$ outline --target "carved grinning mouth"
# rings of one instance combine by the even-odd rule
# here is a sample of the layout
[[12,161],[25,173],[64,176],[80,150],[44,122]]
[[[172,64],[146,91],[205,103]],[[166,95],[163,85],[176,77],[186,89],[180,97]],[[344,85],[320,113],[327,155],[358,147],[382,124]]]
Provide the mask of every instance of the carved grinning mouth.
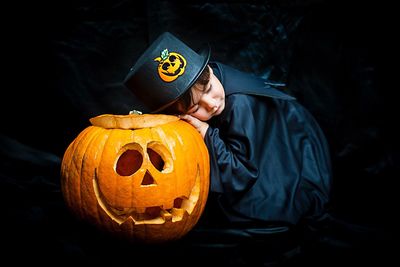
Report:
[[195,183],[189,196],[187,197],[182,196],[174,199],[174,207],[169,209],[164,209],[163,206],[148,207],[142,208],[129,208],[117,209],[106,203],[99,188],[97,180],[97,168],[95,171],[95,175],[93,179],[93,185],[95,194],[101,208],[115,221],[119,224],[121,224],[130,219],[136,224],[162,224],[168,221],[177,222],[182,220],[185,214],[185,210],[189,214],[191,214],[198,201],[200,193],[200,174],[199,165],[197,165],[197,169]]

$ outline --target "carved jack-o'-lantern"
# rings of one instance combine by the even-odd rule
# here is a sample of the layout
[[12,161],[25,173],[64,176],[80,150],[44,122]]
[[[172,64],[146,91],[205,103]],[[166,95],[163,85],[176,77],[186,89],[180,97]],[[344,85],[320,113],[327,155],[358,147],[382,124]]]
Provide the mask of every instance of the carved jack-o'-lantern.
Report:
[[61,187],[66,204],[76,216],[105,230],[133,241],[158,242],[179,239],[192,229],[199,219],[205,207],[209,188],[209,158],[206,146],[198,132],[190,125],[174,116],[162,115],[103,115],[90,119],[92,125],[83,130],[68,147],[63,158],[61,172]]

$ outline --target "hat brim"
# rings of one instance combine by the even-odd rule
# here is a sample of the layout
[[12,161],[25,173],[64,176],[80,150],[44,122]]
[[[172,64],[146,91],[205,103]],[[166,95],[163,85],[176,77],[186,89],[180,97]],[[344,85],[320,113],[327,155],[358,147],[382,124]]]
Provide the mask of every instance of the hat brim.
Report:
[[210,45],[207,43],[200,49],[198,53],[203,59],[202,65],[201,67],[190,83],[188,83],[187,88],[185,88],[180,95],[179,94],[175,100],[160,108],[156,110],[151,112],[152,113],[158,113],[175,103],[185,92],[193,86],[209,62],[211,51]]

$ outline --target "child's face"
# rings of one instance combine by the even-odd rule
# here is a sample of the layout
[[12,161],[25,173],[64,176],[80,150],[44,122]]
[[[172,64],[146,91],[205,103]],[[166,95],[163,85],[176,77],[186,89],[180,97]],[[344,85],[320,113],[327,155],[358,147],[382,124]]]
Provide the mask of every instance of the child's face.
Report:
[[210,68],[210,81],[205,85],[196,84],[191,88],[192,92],[192,103],[187,112],[186,113],[198,119],[203,121],[207,121],[213,117],[219,115],[224,110],[225,106],[225,93],[223,87],[221,83],[218,79],[213,73],[212,68]]

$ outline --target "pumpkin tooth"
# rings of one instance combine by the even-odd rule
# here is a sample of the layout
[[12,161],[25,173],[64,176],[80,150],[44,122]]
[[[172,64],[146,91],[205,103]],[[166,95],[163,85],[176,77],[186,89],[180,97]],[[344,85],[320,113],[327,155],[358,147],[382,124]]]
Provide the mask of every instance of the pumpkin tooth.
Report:
[[172,214],[165,210],[161,210],[160,215],[165,221],[170,221],[172,218]]
[[185,210],[181,209],[173,208],[172,211],[172,222],[181,221],[184,215]]
[[201,183],[200,178],[200,168],[198,163],[197,165],[197,173],[195,183],[189,196],[189,198],[183,198],[183,200],[180,207],[188,212],[188,214],[192,214],[193,211],[199,198],[200,192]]

